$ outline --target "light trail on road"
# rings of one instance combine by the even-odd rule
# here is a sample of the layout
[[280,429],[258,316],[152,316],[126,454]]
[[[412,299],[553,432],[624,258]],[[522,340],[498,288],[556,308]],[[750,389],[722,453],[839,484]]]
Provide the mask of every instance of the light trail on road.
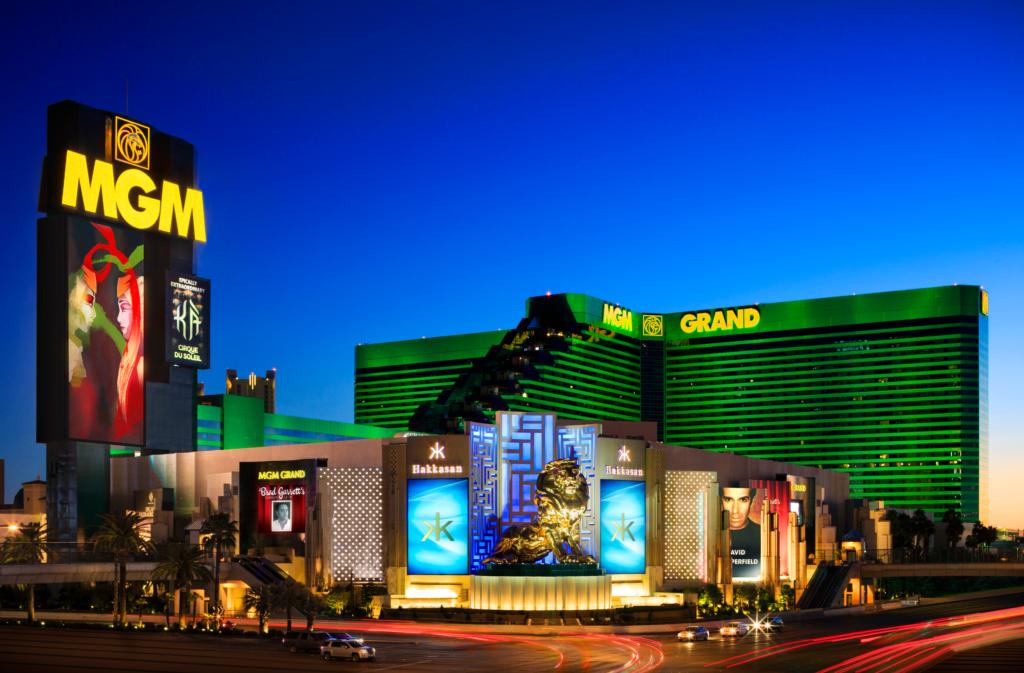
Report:
[[[377,623],[321,623],[319,628],[326,631],[337,630],[374,634],[461,640],[499,646],[504,645],[526,647],[544,652],[552,657],[550,670],[594,671],[594,673],[647,673],[657,670],[664,662],[664,654],[661,643],[645,637],[616,634],[583,634],[574,632],[541,636],[529,636],[478,631],[465,631],[454,625],[432,625],[403,621],[390,622],[384,621]],[[596,661],[598,654],[611,661],[607,663]],[[273,626],[284,626],[278,620],[274,620]],[[569,669],[565,663],[571,659],[573,664]]]
[[[872,650],[857,655],[823,669],[818,673],[905,673],[921,670],[953,652],[977,648],[1010,639],[1024,637],[1024,606],[936,619],[904,625],[855,631],[776,644],[754,651],[707,663],[704,667],[718,667],[735,668],[802,649],[828,644],[849,643],[873,646]],[[930,632],[954,628],[958,630],[936,635],[925,635]]]

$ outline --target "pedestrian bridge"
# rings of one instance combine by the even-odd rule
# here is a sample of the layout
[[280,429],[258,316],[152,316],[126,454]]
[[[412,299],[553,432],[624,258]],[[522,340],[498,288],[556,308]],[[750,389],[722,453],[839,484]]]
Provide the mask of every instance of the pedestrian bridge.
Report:
[[[6,564],[0,565],[0,585],[47,584],[108,582],[115,582],[115,566],[113,561],[72,563]],[[286,575],[271,563],[259,558],[239,557],[229,561],[224,561],[221,566],[221,582],[239,581],[250,588],[285,581]],[[128,582],[146,582],[152,580],[152,573],[159,562],[153,561],[128,561],[126,567]]]
[[[113,582],[115,578],[115,567],[113,562],[88,562],[80,563],[0,564],[0,585],[33,584],[86,583],[93,582]],[[149,581],[158,562],[149,561],[145,562],[127,562],[126,567],[128,581]]]
[[986,562],[911,563],[860,563],[859,568],[861,578],[926,577],[1024,577],[1024,561],[992,561]]

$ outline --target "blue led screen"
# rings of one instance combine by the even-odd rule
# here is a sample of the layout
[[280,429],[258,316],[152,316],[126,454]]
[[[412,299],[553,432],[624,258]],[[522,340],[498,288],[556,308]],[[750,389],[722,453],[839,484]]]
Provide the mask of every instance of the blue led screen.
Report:
[[468,574],[469,569],[468,510],[468,479],[408,479],[408,507],[407,534],[408,574]]
[[637,481],[601,480],[600,537],[600,566],[609,573],[645,573],[646,522],[645,482]]

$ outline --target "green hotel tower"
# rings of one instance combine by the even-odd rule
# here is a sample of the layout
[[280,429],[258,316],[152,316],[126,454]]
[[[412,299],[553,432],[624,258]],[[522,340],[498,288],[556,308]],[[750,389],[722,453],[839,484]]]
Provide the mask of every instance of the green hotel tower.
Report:
[[529,298],[525,317],[511,330],[367,345],[356,347],[356,423],[425,432],[461,431],[466,421],[492,422],[496,410],[551,411],[566,419],[654,421],[664,443],[823,467],[851,473],[851,497],[885,500],[886,506],[942,512],[954,507],[970,520],[986,517],[988,293],[976,286],[944,287],[665,313],[640,312],[585,295],[565,294]]

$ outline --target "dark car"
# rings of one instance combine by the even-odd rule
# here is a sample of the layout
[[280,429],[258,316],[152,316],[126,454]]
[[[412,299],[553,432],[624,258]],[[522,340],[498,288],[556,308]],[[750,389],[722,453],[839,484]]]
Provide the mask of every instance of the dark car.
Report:
[[292,652],[313,652],[320,653],[322,645],[334,639],[341,639],[350,640],[353,638],[347,634],[333,634],[321,631],[288,631],[282,639],[282,645]]
[[687,626],[676,635],[679,641],[690,642],[704,640],[708,640],[709,636],[709,630],[702,626]]

